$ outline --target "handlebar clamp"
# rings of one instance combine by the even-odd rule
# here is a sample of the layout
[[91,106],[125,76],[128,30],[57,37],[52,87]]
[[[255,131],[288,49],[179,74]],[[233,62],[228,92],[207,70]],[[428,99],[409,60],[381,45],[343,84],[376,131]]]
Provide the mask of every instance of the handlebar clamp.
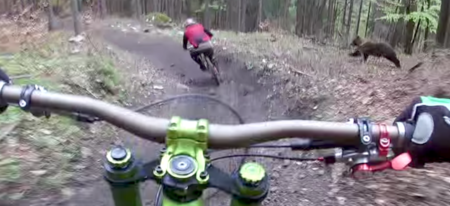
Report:
[[24,86],[20,95],[19,103],[18,104],[21,109],[28,112],[32,113],[34,116],[39,117],[44,116],[47,118],[51,117],[50,116],[50,114],[48,111],[42,110],[34,110],[30,108],[31,106],[31,97],[34,91],[47,92],[47,91],[44,87],[37,85],[28,85]]
[[354,118],[353,121],[354,124],[357,124],[359,132],[360,138],[360,142],[362,143],[363,147],[362,149],[366,150],[369,147],[374,145],[372,131],[372,126],[371,121],[367,118]]

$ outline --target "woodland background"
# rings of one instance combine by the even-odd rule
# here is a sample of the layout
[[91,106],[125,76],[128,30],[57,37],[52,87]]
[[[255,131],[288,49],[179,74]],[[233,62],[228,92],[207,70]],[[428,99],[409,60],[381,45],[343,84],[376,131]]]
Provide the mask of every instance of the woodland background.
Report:
[[[160,13],[158,20],[178,22],[188,17],[196,17],[209,28],[224,30],[232,30],[238,32],[249,32],[275,30],[294,33],[298,36],[312,39],[318,42],[338,42],[342,45],[347,45],[351,38],[357,35],[387,42],[391,45],[402,49],[406,54],[410,54],[414,51],[426,50],[432,45],[450,47],[450,29],[449,12],[450,2],[438,0],[284,0],[72,0],[3,0],[0,4],[0,13],[6,15],[18,14],[22,17],[30,18],[28,14],[51,5],[52,10],[46,9],[50,20],[55,16],[66,16],[71,14],[74,9],[79,12],[90,11],[94,15],[102,17],[109,15],[127,17],[144,18],[156,13]],[[76,28],[78,33],[81,28]]]

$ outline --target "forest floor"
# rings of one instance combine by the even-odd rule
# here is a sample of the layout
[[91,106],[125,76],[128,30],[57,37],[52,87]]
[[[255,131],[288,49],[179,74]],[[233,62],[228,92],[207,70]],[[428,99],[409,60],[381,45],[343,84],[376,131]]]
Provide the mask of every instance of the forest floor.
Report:
[[[446,67],[450,62],[449,56],[443,50],[411,56],[399,55],[403,68],[399,70],[386,60],[372,58],[364,65],[360,59],[348,57],[348,51],[329,46],[320,46],[291,35],[262,33],[246,34],[213,30],[219,63],[225,82],[219,87],[215,86],[207,73],[202,73],[181,46],[182,34],[178,28],[159,29],[151,25],[144,25],[131,20],[112,19],[93,23],[87,31],[88,40],[84,46],[109,55],[123,80],[121,87],[127,96],[116,101],[128,107],[134,107],[162,98],[179,94],[192,93],[210,94],[233,106],[248,123],[277,119],[306,119],[343,121],[354,116],[368,116],[375,120],[390,123],[414,96],[433,93],[438,89],[449,87],[450,73]],[[322,205],[450,205],[450,168],[448,164],[430,164],[424,169],[410,169],[398,172],[388,171],[376,174],[366,180],[356,180],[342,175],[346,167],[340,164],[328,166],[315,162],[304,162],[282,161],[258,158],[259,162],[263,163],[271,176],[271,191],[263,205]],[[112,205],[112,199],[107,186],[101,177],[100,163],[104,150],[112,143],[123,143],[137,152],[138,156],[147,160],[156,157],[155,150],[162,147],[117,130],[107,134],[102,133],[106,126],[102,124],[94,127],[89,136],[102,136],[98,141],[85,144],[89,151],[86,158],[82,158],[83,168],[76,171],[77,176],[89,178],[73,178],[66,184],[64,192],[47,195],[37,190],[33,197],[12,199],[14,205]],[[219,111],[204,101],[179,101],[148,112],[152,115],[166,117],[175,114],[190,117],[206,117],[215,122],[232,121],[225,112]],[[274,149],[258,149],[253,152],[300,157],[306,153]],[[152,205],[156,189],[153,183],[143,185],[143,195],[146,205]],[[220,195],[208,201],[209,205],[226,205],[227,197]],[[424,65],[410,74],[407,69],[422,60]],[[231,163],[224,162],[221,166],[226,167]],[[294,140],[280,140],[284,142]]]

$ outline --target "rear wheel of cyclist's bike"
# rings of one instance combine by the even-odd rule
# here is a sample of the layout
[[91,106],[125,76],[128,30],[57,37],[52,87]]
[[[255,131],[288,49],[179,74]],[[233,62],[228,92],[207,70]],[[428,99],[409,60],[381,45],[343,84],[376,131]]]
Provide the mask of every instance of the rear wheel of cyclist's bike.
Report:
[[211,61],[209,57],[206,57],[205,59],[208,66],[209,71],[212,73],[213,78],[218,86],[221,84],[221,78],[219,70]]

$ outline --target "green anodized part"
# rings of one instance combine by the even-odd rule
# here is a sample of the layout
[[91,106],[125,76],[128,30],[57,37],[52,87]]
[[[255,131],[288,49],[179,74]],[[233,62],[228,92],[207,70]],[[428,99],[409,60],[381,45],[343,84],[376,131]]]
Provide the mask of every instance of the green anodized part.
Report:
[[[176,116],[171,119],[167,133],[166,140],[166,149],[161,158],[160,169],[163,174],[159,173],[157,177],[161,178],[165,175],[169,175],[172,177],[182,181],[195,177],[199,183],[206,184],[209,179],[209,175],[205,175],[207,159],[204,157],[207,149],[208,132],[209,126],[208,120],[202,119],[196,121],[188,120],[184,120],[180,117]],[[181,174],[171,170],[171,163],[181,156],[188,156],[194,159],[194,168],[192,171],[185,174]],[[164,206],[170,206],[174,205],[183,206],[202,206],[204,202],[200,199],[187,203],[182,203],[172,200],[171,200],[164,196],[163,201],[162,200]]]
[[250,163],[245,163],[240,169],[239,174],[242,179],[247,183],[249,183],[254,184],[259,182],[262,181],[265,176],[265,170],[260,164],[253,162],[248,162]]
[[438,98],[430,96],[422,96],[421,99],[424,104],[429,105],[443,105],[450,106],[450,99],[442,98]]
[[[106,160],[105,169],[108,179],[120,181],[126,180],[132,178],[137,174],[138,170],[134,163],[133,158],[131,151],[120,146],[113,148],[107,152],[106,156]],[[115,206],[140,206],[142,205],[139,188],[139,183],[124,185],[110,185],[111,190],[114,201]]]
[[[172,176],[181,179],[186,179],[194,175],[195,175],[198,181],[205,184],[209,178],[200,178],[201,174],[206,168],[206,161],[204,154],[207,148],[208,130],[209,125],[207,119],[201,119],[197,121],[185,120],[181,119],[181,117],[176,116],[171,119],[166,140],[167,149],[161,160],[161,167],[164,172],[167,171]],[[192,174],[180,175],[176,174],[168,170],[170,161],[173,157],[178,155],[187,155],[194,158],[196,161],[196,170],[191,173]]]
[[129,150],[122,147],[115,147],[113,148],[107,152],[106,158],[107,158],[109,164],[113,167],[122,168],[122,167],[126,167],[129,163],[131,159],[131,153]]

